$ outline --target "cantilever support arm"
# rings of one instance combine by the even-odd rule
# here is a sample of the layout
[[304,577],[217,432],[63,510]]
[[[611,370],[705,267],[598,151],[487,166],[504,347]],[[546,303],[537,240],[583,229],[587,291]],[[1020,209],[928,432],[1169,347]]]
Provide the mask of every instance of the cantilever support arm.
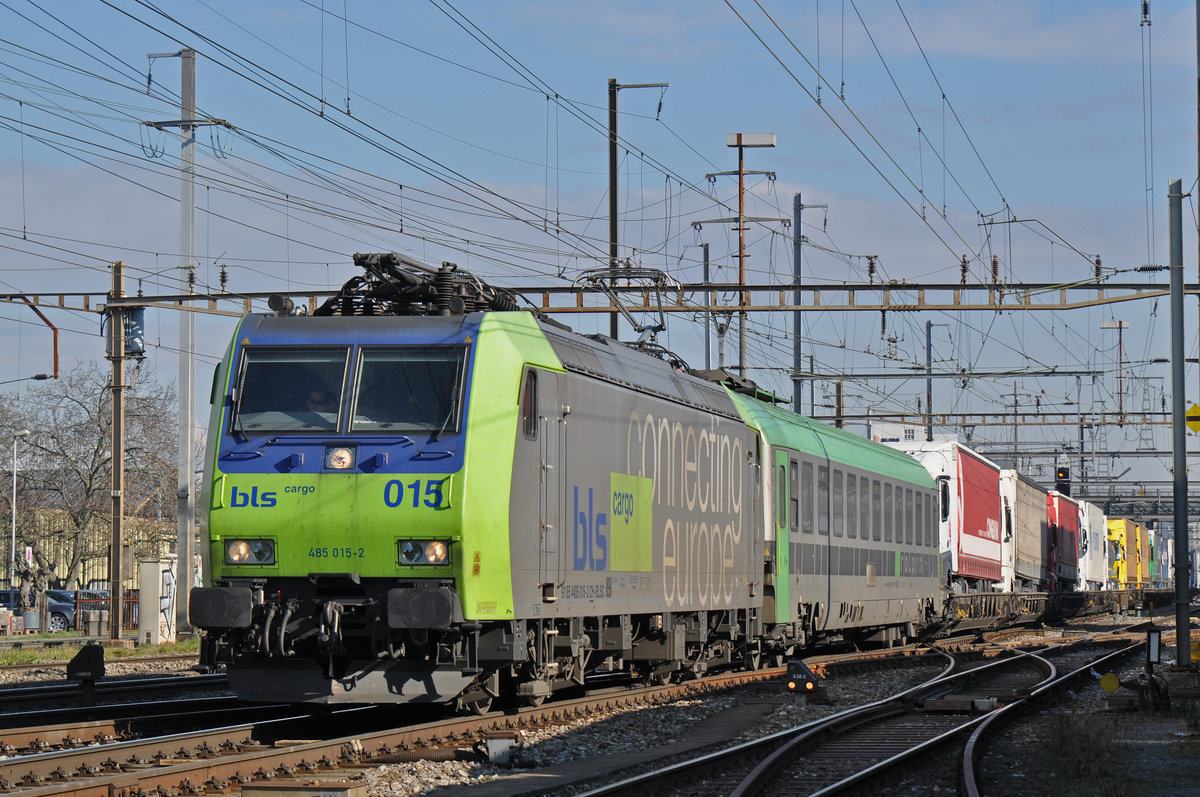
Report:
[[59,379],[59,331],[55,325],[51,323],[47,317],[39,310],[37,306],[26,297],[22,296],[21,298],[28,307],[51,329],[53,338],[53,375],[39,374],[34,377],[44,379],[48,378]]

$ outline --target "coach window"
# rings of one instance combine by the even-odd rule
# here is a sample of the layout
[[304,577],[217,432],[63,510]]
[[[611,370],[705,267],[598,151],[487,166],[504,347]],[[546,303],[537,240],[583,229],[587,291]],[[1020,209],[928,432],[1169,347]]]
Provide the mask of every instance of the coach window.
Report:
[[537,435],[537,373],[531,369],[526,375],[524,388],[521,403],[522,422],[523,434],[526,439],[536,439]]
[[789,515],[791,534],[798,534],[800,527],[800,501],[799,468],[797,460],[792,459],[789,463],[789,480],[788,485]]
[[845,518],[844,510],[845,504],[843,491],[844,487],[842,470],[833,470],[832,493],[832,528],[834,536],[839,537],[844,536]]
[[846,527],[847,537],[853,539],[857,538],[857,531],[859,516],[859,507],[857,489],[857,477],[853,474],[846,474]]
[[926,522],[927,546],[933,548],[939,547],[940,542],[940,526],[936,519],[934,514],[935,506],[935,500],[933,496],[926,494]]
[[815,497],[813,465],[806,462],[802,463],[801,472],[802,526],[802,531],[810,534],[814,532],[814,511]]
[[818,469],[817,496],[817,527],[818,533],[825,536],[829,536],[829,468],[821,465]]
[[893,486],[889,483],[885,483],[883,489],[883,510],[885,522],[884,525],[884,541],[890,543],[893,539],[893,528],[895,524],[895,515],[893,497]]
[[919,547],[924,547],[927,543],[925,520],[925,498],[919,491],[915,495],[915,544]]
[[862,477],[860,482],[859,505],[859,522],[860,538],[867,541],[870,537],[870,503],[871,499],[870,490],[870,481],[867,477]]
[[905,543],[911,546],[914,542],[915,517],[914,512],[914,495],[911,488],[905,488]]
[[774,488],[777,500],[777,524],[781,530],[787,527],[788,518],[787,511],[786,470],[785,465],[781,464],[776,468]]
[[883,525],[882,516],[882,488],[879,480],[873,479],[871,483],[871,495],[872,517],[871,523],[872,529],[872,540],[877,541],[881,541],[881,532]]

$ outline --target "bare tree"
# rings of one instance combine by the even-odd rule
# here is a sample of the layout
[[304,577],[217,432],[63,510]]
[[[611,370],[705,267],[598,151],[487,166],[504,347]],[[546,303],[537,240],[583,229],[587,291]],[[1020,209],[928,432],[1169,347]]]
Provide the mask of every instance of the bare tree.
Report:
[[[112,444],[112,398],[106,366],[82,363],[56,381],[40,383],[27,389],[19,406],[11,396],[0,401],[0,431],[31,430],[18,481],[18,549],[27,544],[33,550],[35,570],[46,571],[69,587],[78,586],[87,561],[108,557],[111,532]],[[147,550],[134,551],[135,556],[160,554],[167,541],[155,529],[173,526],[175,515],[175,433],[177,418],[174,387],[143,378],[125,389],[125,518],[141,530],[136,543]]]

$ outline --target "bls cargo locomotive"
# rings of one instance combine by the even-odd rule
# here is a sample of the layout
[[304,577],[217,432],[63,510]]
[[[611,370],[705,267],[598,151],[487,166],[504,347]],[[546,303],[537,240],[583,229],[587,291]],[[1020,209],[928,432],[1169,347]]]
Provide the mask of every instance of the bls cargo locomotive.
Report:
[[239,697],[252,700],[328,703],[444,703],[483,712],[500,696],[532,704],[605,671],[658,683],[719,669],[778,664],[800,646],[827,639],[897,641],[917,632],[940,611],[935,483],[922,466],[903,453],[780,409],[753,384],[722,373],[692,373],[665,352],[633,349],[604,336],[577,335],[449,264],[436,269],[395,254],[355,255],[364,272],[312,313],[296,313],[285,299],[272,302],[275,313],[243,317],[215,374],[201,516],[208,582],[191,593],[190,622],[204,631],[203,657],[212,666],[224,665]]

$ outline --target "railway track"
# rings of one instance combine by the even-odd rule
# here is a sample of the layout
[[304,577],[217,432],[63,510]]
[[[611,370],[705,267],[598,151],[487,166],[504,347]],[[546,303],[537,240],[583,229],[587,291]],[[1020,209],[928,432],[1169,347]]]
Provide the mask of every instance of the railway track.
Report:
[[155,704],[150,711],[145,703],[112,705],[93,710],[80,717],[80,709],[60,709],[23,713],[19,724],[0,729],[0,754],[8,758],[182,732],[278,718],[296,711],[291,705],[239,703],[235,698],[222,697],[181,700]]
[[892,698],[845,711],[781,733],[674,764],[583,793],[589,796],[704,793],[738,795],[825,795],[862,787],[864,783],[900,767],[979,726],[1001,707],[1014,711],[1056,688],[1114,656],[1129,655],[1142,644],[1125,639],[1099,643],[1070,641],[1033,653],[1005,653],[989,661],[969,651],[970,669],[950,660],[963,654],[946,654],[948,665],[941,674]]
[[[12,756],[0,771],[0,792],[30,794],[102,794],[106,797],[125,797],[143,792],[230,791],[243,784],[266,779],[318,781],[346,779],[360,768],[417,759],[444,758],[478,745],[485,734],[513,735],[518,731],[578,718],[603,715],[610,706],[648,705],[724,688],[749,680],[746,673],[650,690],[611,689],[603,696],[549,704],[538,709],[478,718],[444,720],[393,730],[394,716],[376,730],[363,713],[354,728],[339,737],[331,722],[311,726],[268,724],[271,719],[304,720],[283,706],[275,717],[263,717],[259,725],[229,715],[224,735],[178,734],[169,742],[131,738],[158,732],[148,726],[132,731],[100,724],[113,719],[94,717],[86,723],[54,729],[48,719],[39,724],[41,735],[14,736],[0,752]],[[947,659],[941,651],[915,646],[868,653],[811,657],[805,661],[821,677],[887,670],[901,665]],[[946,646],[955,649],[959,668],[989,663],[1004,654],[999,645],[965,637]],[[86,743],[107,753],[96,758],[75,758],[67,748]],[[1046,631],[1040,642],[1064,643],[1062,632]],[[751,674],[757,680],[779,679],[781,670]],[[182,719],[183,711],[153,709]],[[1007,684],[1008,691],[1021,688],[1023,683]],[[172,730],[189,727],[177,721]],[[775,734],[776,747],[785,734]],[[706,792],[727,791],[723,786]]]
[[747,673],[732,673],[674,685],[634,689],[608,689],[601,695],[479,717],[458,717],[399,728],[365,731],[372,712],[378,712],[386,724],[394,724],[395,714],[386,709],[364,708],[353,719],[354,732],[338,736],[329,715],[321,715],[316,723],[287,725],[304,719],[300,715],[250,724],[15,757],[6,761],[0,791],[34,797],[57,795],[123,797],[154,792],[165,793],[226,792],[257,781],[302,778],[347,778],[359,768],[429,756],[453,755],[456,748],[473,746],[487,734],[513,734],[519,730],[622,707],[655,704],[764,680],[780,679],[785,671],[780,668]]
[[989,740],[989,734],[998,733],[999,722],[1016,715],[1030,703],[1079,679],[1093,677],[1092,673],[1103,670],[1109,664],[1118,661],[1143,647],[1143,643],[1130,641],[1126,646],[1118,647],[1112,643],[1116,649],[1085,661],[1061,662],[1067,665],[1079,665],[1072,668],[1065,667],[1055,677],[1031,690],[1028,698],[1000,708],[978,723],[965,743],[962,756],[961,775],[962,792],[970,797],[980,797],[986,782],[978,765],[981,751]]
[[90,685],[77,682],[60,681],[12,684],[0,689],[0,726],[11,725],[11,718],[35,709],[57,707],[66,705],[83,706],[96,702],[123,702],[137,695],[144,700],[157,698],[166,699],[179,696],[180,692],[196,693],[228,690],[228,682],[224,672],[208,675],[164,675],[140,677],[101,679]]

